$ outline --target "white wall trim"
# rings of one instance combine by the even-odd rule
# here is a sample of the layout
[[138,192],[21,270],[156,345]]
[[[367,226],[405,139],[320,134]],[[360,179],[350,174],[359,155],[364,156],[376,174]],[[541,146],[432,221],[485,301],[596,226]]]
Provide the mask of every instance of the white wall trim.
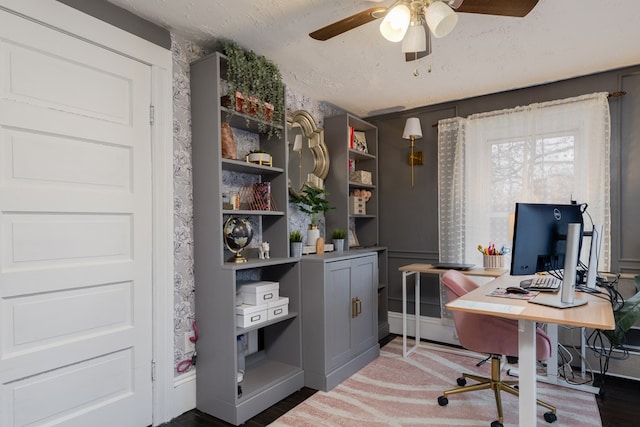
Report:
[[[460,345],[455,333],[455,328],[451,322],[440,318],[427,317],[421,316],[419,324],[421,339],[424,339],[449,344]],[[388,312],[388,316],[390,328],[390,332],[395,334],[402,335],[402,313],[394,312]],[[407,335],[411,337],[415,337],[415,315],[407,315]]]
[[194,369],[174,378],[173,390],[171,402],[171,411],[174,415],[172,416],[176,417],[196,407],[196,372]]
[[153,278],[154,282],[153,293],[153,355],[156,366],[156,379],[153,385],[153,424],[158,425],[168,421],[180,414],[170,411],[171,405],[168,403],[173,401],[174,355],[174,288],[173,284],[174,274],[173,185],[173,134],[172,69],[152,65],[152,101],[155,112],[155,123],[152,127],[153,212]]
[[[155,123],[151,131],[152,156],[153,230],[153,272],[153,357],[156,364],[156,380],[153,386],[153,425],[160,425],[185,411],[175,412],[175,394],[180,395],[184,386],[174,387],[173,350],[173,183],[172,90],[172,56],[170,51],[54,0],[0,0],[0,8],[136,60],[151,66],[152,78],[151,98],[155,108]],[[192,380],[186,382],[188,388],[193,382],[193,404],[189,409],[195,407],[195,373]]]
[[64,4],[54,0],[0,0],[0,7],[51,27],[61,30],[92,43],[109,49],[148,64],[156,65],[171,72],[172,66],[172,59],[169,51],[161,47]]

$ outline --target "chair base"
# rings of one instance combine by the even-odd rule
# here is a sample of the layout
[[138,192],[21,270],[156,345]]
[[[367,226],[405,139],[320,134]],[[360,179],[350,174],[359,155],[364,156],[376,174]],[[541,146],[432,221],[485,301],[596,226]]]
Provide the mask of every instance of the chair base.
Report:
[[[503,412],[500,392],[503,391],[518,397],[520,392],[513,386],[518,384],[518,380],[511,380],[505,381],[501,380],[501,355],[491,355],[491,378],[484,377],[471,374],[463,373],[463,376],[457,380],[460,387],[445,391],[442,396],[438,398],[438,402],[442,407],[448,403],[447,396],[455,394],[479,390],[490,389],[494,392],[498,415],[498,423],[503,424]],[[545,420],[549,422],[557,420],[555,407],[538,399],[536,399],[537,404],[548,409],[552,412],[545,414]],[[478,382],[474,384],[466,385],[466,379],[471,379]]]

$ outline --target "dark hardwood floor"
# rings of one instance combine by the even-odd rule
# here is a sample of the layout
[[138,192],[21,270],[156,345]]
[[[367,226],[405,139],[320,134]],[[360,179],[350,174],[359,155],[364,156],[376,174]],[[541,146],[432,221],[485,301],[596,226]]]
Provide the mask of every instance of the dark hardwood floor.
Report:
[[[640,382],[616,377],[606,376],[603,394],[596,398],[600,413],[603,427],[630,427],[640,425],[638,418],[640,413]],[[315,393],[316,391],[306,387],[291,395],[244,423],[243,426],[250,427],[259,427],[266,426],[291,409]],[[232,425],[195,409],[161,426],[165,427],[226,427]],[[391,336],[380,342],[381,347],[396,336]]]

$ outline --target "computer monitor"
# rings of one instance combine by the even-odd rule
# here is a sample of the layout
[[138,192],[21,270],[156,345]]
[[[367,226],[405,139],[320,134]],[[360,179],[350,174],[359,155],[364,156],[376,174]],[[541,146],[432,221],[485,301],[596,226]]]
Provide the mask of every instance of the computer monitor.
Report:
[[[568,223],[580,223],[581,237],[583,229],[583,205],[573,204],[550,204],[516,203],[515,218],[512,247],[511,275],[527,275],[539,272],[559,270],[564,268],[567,245]],[[582,239],[580,238],[578,252],[579,254]]]

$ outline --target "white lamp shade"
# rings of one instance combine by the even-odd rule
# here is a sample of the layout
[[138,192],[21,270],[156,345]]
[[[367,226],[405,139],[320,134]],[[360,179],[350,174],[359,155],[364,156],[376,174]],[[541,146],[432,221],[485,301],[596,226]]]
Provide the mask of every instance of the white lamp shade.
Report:
[[409,139],[413,136],[416,140],[422,138],[422,133],[421,126],[419,118],[408,118],[406,121],[403,134],[403,139]]
[[410,11],[408,7],[402,3],[392,8],[386,15],[380,25],[380,32],[386,39],[392,42],[398,42],[402,40],[406,33],[410,23]]
[[294,152],[300,152],[302,149],[302,135],[298,134],[297,136],[296,134],[294,141],[293,148],[292,148]]
[[402,53],[418,52],[422,52],[426,50],[427,46],[426,35],[424,26],[418,23],[417,25],[413,25],[409,27],[405,36],[402,42]]
[[435,1],[428,6],[425,10],[425,17],[428,27],[436,38],[440,38],[445,36],[451,32],[457,24],[458,16],[448,5],[441,1]]

